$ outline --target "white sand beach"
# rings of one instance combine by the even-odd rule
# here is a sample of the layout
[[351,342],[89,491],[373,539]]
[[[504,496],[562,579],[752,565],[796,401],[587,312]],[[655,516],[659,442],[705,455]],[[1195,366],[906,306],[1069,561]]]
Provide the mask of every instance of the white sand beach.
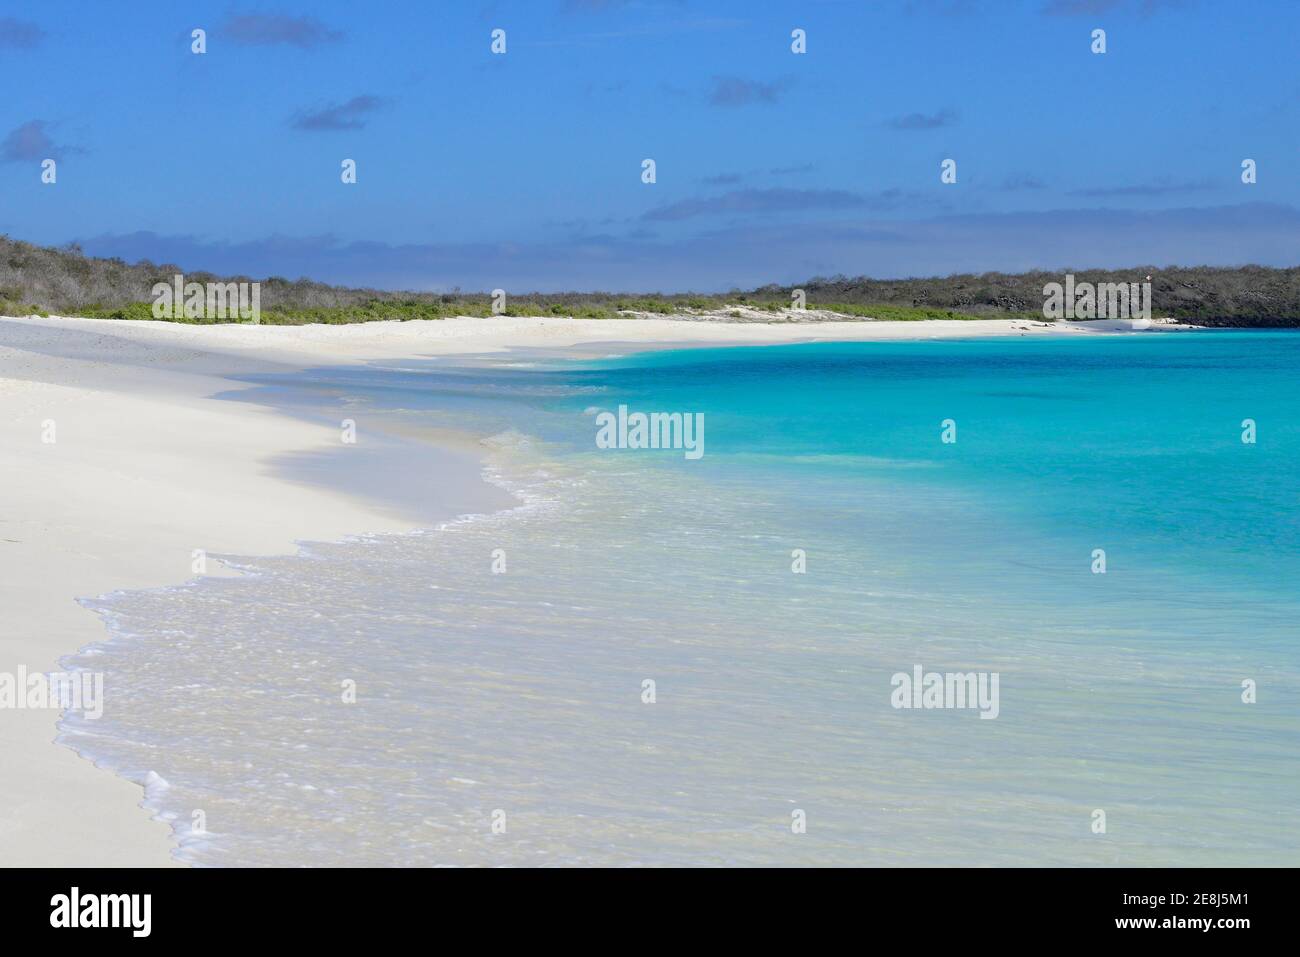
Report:
[[[0,673],[56,671],[60,657],[105,637],[101,621],[75,601],[113,591],[179,583],[191,578],[192,550],[253,554],[292,552],[297,540],[333,540],[360,533],[407,530],[413,520],[399,511],[279,477],[268,463],[276,456],[338,447],[338,429],[285,417],[253,404],[214,400],[213,395],[240,387],[225,376],[408,357],[484,353],[516,348],[611,351],[673,345],[1128,333],[1129,323],[1040,324],[1018,320],[902,322],[732,323],[662,319],[589,320],[507,317],[300,327],[203,325],[56,318],[0,318],[0,487],[0,608]],[[0,865],[144,866],[169,864],[170,832],[140,807],[141,788],[98,769],[55,741],[57,711],[0,710]],[[474,500],[476,475],[466,473],[456,491],[458,503]],[[55,442],[42,441],[52,422]],[[1186,328],[1159,324],[1153,332]]]

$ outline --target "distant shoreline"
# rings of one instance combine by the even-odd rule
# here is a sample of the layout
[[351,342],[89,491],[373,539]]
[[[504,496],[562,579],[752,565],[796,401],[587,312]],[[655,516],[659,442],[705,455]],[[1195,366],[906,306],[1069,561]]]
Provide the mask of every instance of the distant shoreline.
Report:
[[[1171,317],[1182,323],[1210,326],[1279,328],[1300,326],[1300,268],[1135,265],[1121,269],[1075,268],[889,279],[837,276],[723,292],[540,292],[508,287],[487,291],[426,291],[344,287],[304,278],[225,276],[177,265],[89,257],[77,246],[51,248],[0,236],[0,315],[77,315],[91,318],[162,319],[153,309],[162,288],[184,289],[191,282],[211,287],[256,286],[261,324],[273,325],[333,324],[498,315],[614,319],[647,316],[765,322],[811,321],[794,304],[825,317],[895,321],[998,319],[1043,320],[1048,286],[1068,280],[1099,286],[1140,284],[1149,288],[1149,318]],[[185,318],[183,314],[165,321],[197,323],[235,321],[214,316]]]

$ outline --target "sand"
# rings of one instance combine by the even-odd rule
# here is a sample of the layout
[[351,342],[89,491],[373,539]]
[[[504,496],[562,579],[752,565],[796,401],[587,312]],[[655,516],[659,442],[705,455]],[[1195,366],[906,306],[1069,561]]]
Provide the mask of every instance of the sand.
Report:
[[[213,395],[240,387],[224,376],[380,360],[537,348],[595,355],[665,346],[1040,335],[1085,335],[1129,330],[1129,324],[1098,322],[1048,326],[1017,320],[768,324],[647,319],[591,320],[504,317],[297,327],[236,325],[204,326],[51,317],[0,320],[0,673],[56,670],[61,657],[106,637],[101,621],[75,599],[190,580],[193,549],[249,555],[292,552],[299,540],[334,540],[366,532],[406,531],[418,520],[390,503],[288,480],[269,464],[287,455],[339,449],[339,429],[286,416],[250,403],[215,400]],[[140,808],[141,787],[93,766],[56,741],[56,710],[0,710],[0,864],[12,866],[154,866],[171,864],[169,828]],[[449,510],[466,510],[466,502],[496,503],[493,491],[471,474],[448,486]],[[41,441],[52,419],[55,442]]]

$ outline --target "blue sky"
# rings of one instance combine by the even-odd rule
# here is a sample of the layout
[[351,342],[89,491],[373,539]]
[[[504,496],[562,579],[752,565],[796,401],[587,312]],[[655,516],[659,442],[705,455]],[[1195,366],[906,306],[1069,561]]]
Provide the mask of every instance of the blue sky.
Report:
[[[526,2],[212,2],[52,0],[0,7],[0,232],[37,243],[80,242],[88,252],[231,272],[409,289],[708,291],[843,273],[879,277],[1095,266],[1300,263],[1300,75],[1295,68],[1300,2],[1185,0],[915,0],[692,3],[687,0],[530,0]],[[44,157],[57,159],[57,184],[40,182]],[[207,30],[207,53],[190,52],[192,29]],[[357,184],[339,181],[344,158],[357,161]],[[1240,182],[1244,158],[1257,161],[1258,183]],[[492,54],[490,32],[505,29],[507,53]],[[940,164],[955,159],[957,183],[940,183]],[[656,160],[657,183],[640,181],[644,158]],[[791,52],[793,29],[806,30],[807,53]],[[1093,29],[1105,29],[1107,52],[1091,53]]]

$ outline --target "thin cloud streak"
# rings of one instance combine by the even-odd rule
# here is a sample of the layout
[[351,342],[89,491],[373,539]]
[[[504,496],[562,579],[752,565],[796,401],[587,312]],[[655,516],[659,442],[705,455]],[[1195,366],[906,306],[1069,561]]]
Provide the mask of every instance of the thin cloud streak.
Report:
[[33,22],[18,19],[11,17],[0,17],[0,49],[35,49],[44,39],[46,35],[43,29]]
[[714,76],[708,99],[709,104],[716,107],[737,107],[755,104],[775,104],[794,82],[788,78],[772,82],[764,82],[733,76]]
[[1069,191],[1069,195],[1087,198],[1151,197],[1199,192],[1215,188],[1215,184],[1208,180],[1179,182],[1162,182],[1109,187],[1083,188]]
[[955,125],[959,119],[959,114],[954,110],[945,108],[933,114],[913,113],[894,117],[887,121],[886,125],[893,130],[906,132],[934,130]]
[[291,125],[295,129],[314,132],[354,130],[364,129],[371,115],[384,107],[386,101],[379,97],[371,95],[359,95],[344,103],[332,105],[318,111],[298,114],[293,120]]
[[731,191],[717,196],[701,197],[683,200],[653,209],[642,215],[644,221],[672,222],[719,214],[777,213],[821,209],[847,209],[865,206],[867,200],[861,195],[842,190],[808,190],[784,188],[750,189]]
[[0,144],[0,162],[21,162],[40,161],[48,158],[59,160],[72,153],[83,152],[78,147],[62,146],[55,143],[47,132],[48,125],[44,120],[34,119],[11,130]]
[[305,50],[315,49],[339,41],[343,38],[342,32],[331,29],[315,18],[308,16],[297,17],[269,14],[229,15],[222,24],[219,33],[235,43],[246,46],[269,45],[293,46]]

